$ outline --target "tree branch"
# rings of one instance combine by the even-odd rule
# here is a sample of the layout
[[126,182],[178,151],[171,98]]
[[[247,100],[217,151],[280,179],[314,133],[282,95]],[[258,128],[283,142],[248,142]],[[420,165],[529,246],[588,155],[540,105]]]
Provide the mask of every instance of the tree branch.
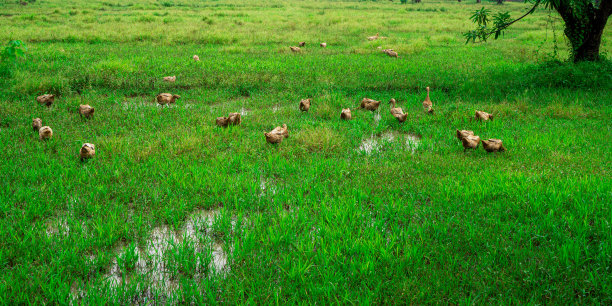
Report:
[[[489,36],[501,30],[503,30],[507,28],[514,23],[524,18],[535,11],[535,10],[539,5],[542,1],[543,0],[537,0],[533,7],[523,15],[520,17],[510,22],[505,24],[501,27],[494,30],[486,34],[486,36]],[[612,0],[608,0],[611,2],[612,2]]]

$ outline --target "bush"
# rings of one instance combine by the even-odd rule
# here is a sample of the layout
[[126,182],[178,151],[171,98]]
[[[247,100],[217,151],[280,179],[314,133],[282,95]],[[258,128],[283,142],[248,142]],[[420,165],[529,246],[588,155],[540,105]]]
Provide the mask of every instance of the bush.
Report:
[[3,50],[0,54],[0,76],[7,77],[12,77],[14,72],[17,67],[18,59],[24,57],[27,49],[25,45],[22,41],[18,40],[11,40]]

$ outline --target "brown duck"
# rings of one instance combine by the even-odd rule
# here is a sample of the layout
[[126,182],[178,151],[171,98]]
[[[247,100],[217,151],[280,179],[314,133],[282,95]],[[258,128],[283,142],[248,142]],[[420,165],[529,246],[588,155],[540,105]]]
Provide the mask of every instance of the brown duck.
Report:
[[217,117],[216,120],[216,124],[221,127],[227,127],[229,124],[229,118],[227,117]]
[[430,99],[430,88],[428,87],[426,87],[427,95],[424,101],[422,102],[423,108],[425,112],[431,114],[434,112],[433,109],[433,104],[431,100]]
[[95,154],[95,145],[90,143],[84,143],[79,151],[81,160],[92,158]]
[[346,120],[351,120],[352,118],[352,116],[350,108],[345,108],[347,109],[342,109],[341,114],[341,119]]
[[477,148],[479,143],[480,143],[480,137],[478,136],[473,135],[469,135],[463,138],[462,139],[462,143],[464,148],[464,152],[468,149],[475,149]]
[[267,142],[272,143],[281,143],[284,138],[288,138],[289,137],[287,127],[286,123],[285,125],[284,123],[282,127],[277,127],[268,133],[264,133]]
[[176,81],[176,76],[165,76],[167,77],[163,77],[163,81],[167,82],[171,82],[172,83]]
[[299,47],[304,47],[306,43],[307,42],[299,42],[298,46],[299,44]]
[[407,118],[407,114],[404,113],[402,109],[403,108],[396,107],[396,101],[393,97],[389,102],[391,104],[390,113],[401,123],[405,122]]
[[171,104],[177,102],[175,101],[181,97],[179,95],[175,95],[168,93],[162,93],[156,96],[156,98],[157,102],[161,105]]
[[269,143],[275,144],[276,143],[281,143],[284,138],[285,138],[283,135],[275,133],[269,132],[271,133],[264,133],[266,140]]
[[55,95],[51,94],[47,94],[39,96],[36,99],[38,103],[49,107],[50,106],[53,104],[55,97]]
[[292,46],[290,48],[292,52],[299,52],[302,50],[298,47]]
[[359,108],[363,108],[367,110],[373,111],[377,110],[380,104],[380,101],[378,101],[371,99],[367,98],[363,98],[362,100]]
[[289,135],[286,123],[285,125],[284,123],[281,128],[281,126],[277,127],[270,132],[271,133],[275,133],[280,134],[286,138],[290,137],[289,136]]
[[392,57],[397,57],[395,58],[399,57],[398,53],[392,49],[384,49],[383,52],[389,56]]
[[320,43],[320,47],[324,48],[328,46],[327,45],[325,42],[321,42],[323,43]]
[[475,114],[475,118],[478,120],[484,121],[493,120],[494,116],[491,114],[487,113],[483,111],[480,111],[476,110]]
[[483,146],[484,149],[488,152],[501,152],[506,151],[506,149],[503,145],[501,140],[499,139],[489,139],[487,140],[482,140]]
[[236,112],[235,113],[231,113],[227,116],[230,125],[240,125],[241,123],[241,114]]
[[302,99],[299,104],[299,108],[301,111],[306,112],[308,111],[311,105],[311,100],[310,98],[308,99]]
[[39,131],[42,126],[42,120],[39,118],[34,118],[32,122],[32,127],[34,131]]
[[376,40],[379,38],[379,33],[376,33],[376,35],[367,37],[367,39],[371,41]]
[[85,105],[79,105],[78,111],[81,116],[87,118],[91,118],[94,114],[94,108],[87,104]]
[[53,134],[53,133],[52,129],[48,126],[44,126],[39,129],[39,136],[40,140],[46,140],[52,138]]
[[474,132],[469,130],[456,130],[456,135],[459,140],[462,141],[462,139],[468,136],[474,136]]

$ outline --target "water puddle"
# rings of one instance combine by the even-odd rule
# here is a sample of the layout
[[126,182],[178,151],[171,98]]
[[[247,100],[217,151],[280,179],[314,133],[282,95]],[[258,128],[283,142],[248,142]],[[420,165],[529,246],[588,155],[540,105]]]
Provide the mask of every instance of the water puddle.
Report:
[[46,233],[48,237],[55,235],[61,234],[65,236],[68,236],[70,232],[70,228],[67,221],[66,217],[60,217],[60,218],[48,221],[46,224]]
[[241,116],[245,116],[249,114],[248,113],[251,111],[249,109],[245,109],[243,106],[240,111]]
[[376,125],[377,127],[381,119],[380,111],[377,111],[374,116],[374,120],[376,123]]
[[266,179],[262,177],[260,179],[260,191],[259,198],[263,197],[267,195],[275,195],[276,193],[276,185],[272,179]]
[[376,135],[372,134],[369,138],[363,139],[357,151],[363,152],[369,155],[371,153],[380,151],[384,146],[395,142],[399,142],[405,144],[405,148],[411,151],[412,154],[414,154],[421,141],[421,136],[413,134],[408,133],[404,133],[396,131],[387,130],[387,131],[381,133]]
[[150,287],[169,296],[179,288],[178,273],[195,279],[215,275],[222,275],[230,270],[227,264],[227,255],[223,249],[223,244],[218,242],[211,238],[213,224],[219,212],[218,210],[201,210],[188,217],[184,225],[180,230],[176,231],[165,225],[154,228],[143,245],[134,244],[118,246],[115,251],[117,255],[111,264],[105,277],[112,287],[118,287],[131,281],[144,279],[152,285]]

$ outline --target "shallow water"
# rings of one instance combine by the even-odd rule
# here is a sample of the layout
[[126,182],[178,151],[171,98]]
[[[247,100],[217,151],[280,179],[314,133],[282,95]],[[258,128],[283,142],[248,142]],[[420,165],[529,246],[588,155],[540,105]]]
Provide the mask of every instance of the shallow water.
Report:
[[243,106],[240,111],[241,116],[244,116],[248,115],[249,111],[249,110],[244,108]]
[[[197,253],[207,252],[207,248],[212,248],[212,258],[208,267],[204,268],[198,257],[195,264],[197,271],[211,269],[209,275],[222,275],[230,269],[227,263],[227,255],[223,249],[223,244],[214,241],[209,235],[214,221],[219,212],[218,210],[202,210],[194,213],[187,218],[183,227],[176,232],[166,225],[158,226],[152,230],[144,245],[133,245],[129,246],[124,244],[117,247],[115,251],[117,255],[111,264],[105,277],[113,287],[117,287],[138,277],[145,277],[150,283],[152,288],[169,295],[178,288],[177,278],[173,275],[168,266],[168,254],[175,247],[179,247],[182,243],[186,242],[193,246]],[[137,259],[133,271],[125,271],[118,261],[132,251],[131,257]],[[196,272],[195,278],[199,278],[201,274]]]
[[363,152],[369,154],[380,151],[385,145],[394,142],[399,141],[405,144],[405,149],[410,150],[414,154],[417,148],[420,144],[421,136],[414,134],[408,133],[404,133],[396,131],[388,130],[384,132],[376,135],[372,134],[370,137],[363,139],[357,151]]

